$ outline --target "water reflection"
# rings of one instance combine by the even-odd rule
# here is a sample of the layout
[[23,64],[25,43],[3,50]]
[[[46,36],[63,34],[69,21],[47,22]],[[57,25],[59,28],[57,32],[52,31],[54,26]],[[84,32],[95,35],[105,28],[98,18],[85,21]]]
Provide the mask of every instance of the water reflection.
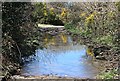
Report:
[[69,36],[68,36],[64,34],[60,34],[56,36],[51,36],[48,34],[46,34],[44,38],[42,39],[44,39],[44,43],[46,47],[51,46],[49,45],[56,46],[54,45],[58,46],[63,45],[72,44],[72,42]]
[[59,34],[61,35],[53,36],[49,37],[48,35],[45,36],[43,40],[44,40],[44,44],[45,44],[47,48],[45,48],[42,50],[40,49],[36,50],[36,59],[38,60],[32,61],[32,62],[25,65],[23,69],[23,75],[45,75],[49,74],[61,76],[65,76],[66,75],[70,77],[74,77],[87,78],[93,78],[98,72],[97,68],[96,68],[89,62],[88,61],[85,57],[86,55],[86,51],[85,46],[81,45],[73,45],[73,40],[72,42],[71,37],[63,34]]

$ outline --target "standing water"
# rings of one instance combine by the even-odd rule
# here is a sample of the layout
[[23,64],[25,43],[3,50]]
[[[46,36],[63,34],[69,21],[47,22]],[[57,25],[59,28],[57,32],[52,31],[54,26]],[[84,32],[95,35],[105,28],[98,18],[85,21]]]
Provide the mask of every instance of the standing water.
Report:
[[46,47],[47,48],[41,49],[37,49],[36,51],[36,55],[35,60],[29,63],[25,64],[25,66],[23,68],[22,75],[31,75],[35,76],[44,75],[48,75],[65,76],[77,78],[93,78],[99,73],[97,68],[93,66],[92,62],[90,62],[91,60],[86,57],[86,50],[84,45],[80,45],[78,44],[74,45],[74,42],[73,42],[71,37],[63,34],[59,34],[61,35],[53,36],[49,39],[49,37],[48,36],[44,37],[44,43]]

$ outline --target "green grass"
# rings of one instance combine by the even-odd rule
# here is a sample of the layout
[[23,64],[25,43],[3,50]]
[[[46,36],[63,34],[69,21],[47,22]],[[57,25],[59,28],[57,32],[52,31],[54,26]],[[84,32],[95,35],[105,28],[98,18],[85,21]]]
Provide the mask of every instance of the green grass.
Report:
[[115,79],[115,76],[118,76],[118,72],[117,69],[113,69],[115,70],[112,70],[108,72],[104,72],[98,75],[97,78],[102,79]]
[[93,41],[99,43],[111,46],[113,46],[113,37],[111,35],[108,35],[104,36],[100,36],[96,38],[93,38]]
[[74,34],[78,34],[84,36],[90,36],[91,35],[91,31],[89,30],[90,31],[80,30],[82,29],[75,27],[77,26],[71,23],[67,23],[66,25],[65,23],[65,29]]

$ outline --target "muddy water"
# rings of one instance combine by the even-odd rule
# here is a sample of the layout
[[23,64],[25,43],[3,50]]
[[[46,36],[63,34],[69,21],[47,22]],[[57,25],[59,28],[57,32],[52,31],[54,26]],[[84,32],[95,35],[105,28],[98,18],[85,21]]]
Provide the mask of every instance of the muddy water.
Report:
[[71,37],[64,34],[60,34],[56,36],[51,36],[47,35],[43,38],[44,44],[46,48],[42,49],[37,49],[36,51],[36,55],[35,60],[29,63],[25,64],[25,66],[23,68],[22,75],[32,75],[36,76],[43,75],[49,75],[62,76],[71,77],[78,78],[76,77],[83,78],[93,78],[99,73],[99,69],[92,63],[92,59],[87,57],[86,54],[86,47],[84,45],[76,44],[74,46],[74,42],[73,42]]

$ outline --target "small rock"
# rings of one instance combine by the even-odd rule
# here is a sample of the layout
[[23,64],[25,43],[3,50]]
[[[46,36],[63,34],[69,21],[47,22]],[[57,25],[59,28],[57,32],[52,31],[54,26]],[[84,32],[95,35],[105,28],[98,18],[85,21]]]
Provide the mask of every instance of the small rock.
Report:
[[106,60],[104,56],[96,56],[96,59],[102,60]]

